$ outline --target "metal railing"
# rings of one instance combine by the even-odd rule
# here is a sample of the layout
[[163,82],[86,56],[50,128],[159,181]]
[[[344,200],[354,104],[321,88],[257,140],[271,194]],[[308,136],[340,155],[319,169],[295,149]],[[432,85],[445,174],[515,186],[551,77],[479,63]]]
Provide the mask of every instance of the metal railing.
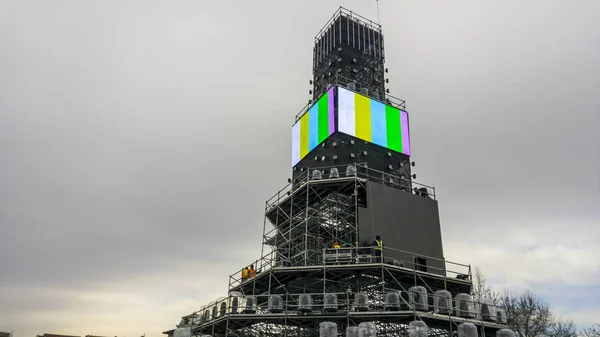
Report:
[[276,251],[271,251],[260,258],[254,261],[243,267],[229,277],[230,288],[233,287],[238,286],[253,279],[249,277],[245,279],[242,276],[242,271],[246,268],[253,265],[257,276],[261,273],[270,270],[275,264]]
[[[235,293],[214,302],[187,316],[191,319],[180,325],[190,325],[199,327],[204,325],[208,327],[212,324],[223,319],[236,317],[241,318],[245,315],[264,315],[266,320],[270,316],[321,316],[345,314],[350,316],[368,313],[378,313],[383,317],[386,313],[395,316],[400,312],[411,313],[415,316],[427,316],[431,318],[447,318],[451,320],[476,321],[484,322],[501,326],[506,324],[506,316],[504,307],[474,300],[467,294],[459,294],[454,297],[450,297],[437,293],[424,293],[420,290],[415,288],[401,291],[392,289],[381,291],[365,291],[357,292],[353,291],[320,293],[289,293],[252,296],[245,296]],[[373,320],[377,320],[376,316],[369,316]]]
[[[373,246],[342,247],[338,249],[332,248],[322,248],[320,251],[322,258],[319,263],[310,265],[310,267],[329,267],[333,265],[341,265],[374,263],[378,263],[397,267],[402,270],[421,275],[429,274],[442,278],[470,281],[472,278],[471,266],[446,260],[384,246],[382,250],[381,256],[377,256]],[[247,265],[254,264],[256,272],[256,277],[260,277],[260,273],[265,272],[273,268],[287,268],[286,266],[276,261],[276,251],[272,251],[264,256]],[[242,273],[243,267],[230,276],[230,280],[229,285],[231,290],[247,282],[251,282],[253,278],[242,279]],[[424,259],[426,263],[420,264],[418,259]],[[319,252],[319,249],[312,249],[313,252]]]
[[[402,250],[383,246],[381,251],[381,255],[377,255],[375,247],[371,246],[355,247],[342,247],[338,248],[325,248],[322,250],[323,254],[323,265],[328,266],[332,264],[353,264],[378,263],[390,265],[402,268],[417,273],[425,273],[434,274],[442,277],[471,280],[471,266],[446,260]],[[420,264],[418,259],[424,259],[426,263]],[[348,255],[339,255],[348,253],[351,255],[348,259]]]
[[[354,79],[348,78],[336,73],[330,80],[330,84],[323,93],[323,94],[314,101],[312,100],[303,107],[300,112],[296,115],[294,125],[308,110],[314,104],[328,91],[330,87],[335,86],[341,87],[359,94],[364,95],[359,91],[363,88],[371,88],[372,86],[366,83],[362,83]],[[406,111],[406,102],[401,99],[384,92],[382,92],[380,98],[376,98],[372,96],[372,92],[366,95],[370,98],[385,104],[390,105],[401,110]],[[355,88],[351,88],[347,85],[354,82]]]
[[[404,183],[401,182],[410,178],[403,178],[399,176],[367,167],[365,163],[358,163],[351,165],[321,166],[320,167],[308,168],[297,176],[294,180],[286,185],[265,202],[267,211],[281,203],[281,201],[288,198],[288,196],[305,185],[311,183],[330,182],[336,179],[354,179],[356,178],[373,180],[401,190]],[[435,187],[430,186],[415,182],[414,180],[410,180],[410,184],[414,188],[408,192],[421,195],[420,188],[424,188],[427,192],[427,196],[435,200],[436,198]],[[311,175],[314,170],[325,171],[327,172],[321,175],[321,179],[317,180],[312,179]],[[331,172],[332,167],[338,170],[338,177],[332,177]],[[353,173],[346,173],[347,166],[355,166]]]
[[339,7],[338,9],[325,24],[321,30],[317,34],[315,37],[315,41],[319,40],[321,37],[329,28],[336,20],[339,16],[345,16],[350,18],[366,26],[371,29],[375,30],[381,33],[382,29],[380,24],[376,23],[371,20],[349,10],[343,7]]

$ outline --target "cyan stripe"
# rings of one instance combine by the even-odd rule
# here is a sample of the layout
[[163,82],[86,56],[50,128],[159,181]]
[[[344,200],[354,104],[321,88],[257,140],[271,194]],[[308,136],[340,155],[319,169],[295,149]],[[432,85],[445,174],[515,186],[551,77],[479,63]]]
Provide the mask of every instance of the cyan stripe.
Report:
[[318,135],[319,131],[318,124],[319,120],[318,111],[318,104],[314,104],[308,111],[308,152],[315,148],[319,143],[319,139]]
[[387,147],[387,141],[386,118],[386,112],[385,105],[382,103],[371,99],[370,105],[371,117],[372,139],[373,143],[383,147]]

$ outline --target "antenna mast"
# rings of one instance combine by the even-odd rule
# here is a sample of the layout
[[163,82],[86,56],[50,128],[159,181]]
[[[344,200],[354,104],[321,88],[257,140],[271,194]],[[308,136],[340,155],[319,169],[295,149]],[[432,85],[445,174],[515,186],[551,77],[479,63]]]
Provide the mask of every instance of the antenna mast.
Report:
[[379,0],[376,0],[377,8],[377,13],[378,25],[380,25],[380,21],[379,6]]

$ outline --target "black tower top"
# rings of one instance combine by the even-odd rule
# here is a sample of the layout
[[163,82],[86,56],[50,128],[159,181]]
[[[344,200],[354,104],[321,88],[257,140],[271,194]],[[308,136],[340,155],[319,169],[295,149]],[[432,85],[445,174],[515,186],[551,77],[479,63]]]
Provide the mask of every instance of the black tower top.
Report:
[[336,82],[354,83],[358,92],[376,99],[381,99],[385,91],[384,76],[385,70],[384,66],[385,56],[382,30],[380,25],[341,7],[332,17],[315,37],[315,45],[313,49],[313,99],[315,100],[324,94],[328,88]]
[[292,133],[292,157],[293,177],[296,178],[309,168],[364,163],[370,168],[391,174],[390,179],[404,190],[413,190],[410,154],[410,139],[408,115],[404,101],[389,95],[389,89],[385,88],[386,78],[384,39],[380,25],[355,13],[340,7],[315,37],[315,45],[313,49],[313,88],[309,92],[313,97],[297,117]]

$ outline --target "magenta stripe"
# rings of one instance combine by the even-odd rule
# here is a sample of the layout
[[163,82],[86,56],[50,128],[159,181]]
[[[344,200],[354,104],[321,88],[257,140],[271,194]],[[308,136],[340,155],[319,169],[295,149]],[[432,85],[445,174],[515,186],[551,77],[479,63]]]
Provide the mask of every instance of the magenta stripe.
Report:
[[328,94],[328,119],[329,135],[333,134],[335,131],[335,127],[334,106],[334,95],[335,91],[333,86],[329,89]]
[[402,146],[402,152],[405,154],[410,156],[411,153],[410,144],[409,126],[408,119],[408,113],[405,111],[400,111],[401,115],[401,124]]

